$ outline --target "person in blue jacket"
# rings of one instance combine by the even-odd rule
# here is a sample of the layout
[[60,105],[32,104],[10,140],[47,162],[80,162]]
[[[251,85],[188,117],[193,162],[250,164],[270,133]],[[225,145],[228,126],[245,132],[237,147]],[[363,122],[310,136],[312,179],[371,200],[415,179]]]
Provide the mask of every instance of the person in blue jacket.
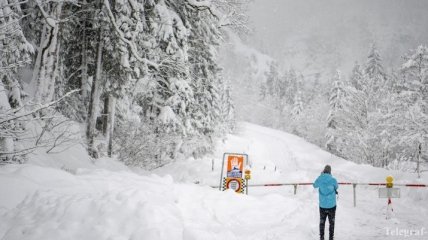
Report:
[[320,221],[319,227],[320,231],[320,239],[324,240],[324,234],[326,218],[328,217],[329,223],[329,239],[333,240],[334,236],[334,230],[336,207],[336,197],[338,186],[337,180],[331,175],[331,165],[326,165],[323,171],[313,184],[314,188],[318,188],[319,196]]

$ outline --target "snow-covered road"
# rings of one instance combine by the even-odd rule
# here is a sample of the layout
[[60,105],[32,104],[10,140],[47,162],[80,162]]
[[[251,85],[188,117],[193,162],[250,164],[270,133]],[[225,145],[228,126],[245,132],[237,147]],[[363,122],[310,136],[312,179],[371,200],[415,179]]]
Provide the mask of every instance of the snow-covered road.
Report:
[[[243,152],[249,154],[252,165],[252,183],[293,182],[313,182],[326,163],[332,165],[334,175],[340,181],[367,182],[371,181],[382,182],[388,174],[394,175],[397,182],[416,182],[415,176],[411,174],[392,172],[367,166],[357,165],[338,158],[293,135],[247,123],[241,123],[238,134],[229,136],[225,142],[221,143],[212,156],[171,164],[155,171],[156,175],[142,171],[128,169],[122,166],[119,171],[113,171],[119,164],[109,159],[100,160],[94,167],[66,165],[66,155],[58,156],[57,162],[63,161],[63,165],[39,166],[33,164],[0,166],[0,239],[123,239],[172,240],[249,239],[278,239],[306,240],[318,238],[318,215],[317,191],[310,186],[299,187],[295,196],[291,187],[250,188],[250,195],[239,195],[232,192],[221,192],[208,186],[218,184],[222,152]],[[427,209],[428,189],[402,189],[402,199],[394,199],[394,217],[389,220],[385,220],[386,200],[377,198],[377,188],[357,186],[357,208],[352,207],[352,186],[341,186],[336,221],[336,239],[428,239]],[[390,236],[397,230],[420,230],[425,227],[424,236]],[[214,172],[210,169],[214,159]],[[52,166],[62,166],[66,171]],[[200,185],[192,184],[198,180]]]
[[[245,123],[242,127],[240,136],[249,141],[251,145],[249,153],[253,160],[256,168],[260,169],[266,166],[273,165],[277,167],[278,175],[267,172],[266,175],[277,175],[276,182],[311,182],[315,179],[326,164],[330,164],[333,169],[333,175],[341,182],[354,182],[358,183],[377,182],[384,182],[386,176],[392,175],[396,178],[396,182],[418,182],[423,180],[415,179],[414,175],[359,165],[346,161],[328,153],[296,136],[256,125]],[[417,230],[426,229],[425,237],[409,237],[405,239],[428,239],[428,212],[426,204],[421,199],[425,199],[428,195],[428,189],[402,189],[402,199],[393,199],[394,214],[392,219],[386,220],[385,216],[386,210],[386,199],[378,199],[378,187],[357,186],[357,207],[353,207],[353,194],[351,185],[341,185],[340,190],[336,223],[336,239],[402,239],[391,235],[389,230]],[[288,198],[298,199],[299,205],[295,207],[301,209],[286,220],[285,228],[278,229],[278,236],[285,236],[294,232],[317,233],[305,239],[316,239],[318,231],[317,192],[310,186],[299,186],[298,194],[294,197],[292,186],[288,187],[276,187],[251,189],[252,194],[261,196],[273,192]],[[253,180],[258,183],[276,181],[267,176]],[[289,228],[288,225],[301,227]]]

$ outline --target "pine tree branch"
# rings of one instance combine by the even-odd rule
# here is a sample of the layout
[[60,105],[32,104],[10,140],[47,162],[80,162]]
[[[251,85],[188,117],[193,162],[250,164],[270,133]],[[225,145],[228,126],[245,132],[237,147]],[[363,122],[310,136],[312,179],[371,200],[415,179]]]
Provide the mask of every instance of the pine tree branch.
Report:
[[27,3],[29,1],[27,0],[23,0],[25,1],[16,2],[0,6],[0,10],[1,9],[8,7],[14,6]]
[[187,3],[192,7],[199,10],[208,10],[212,16],[213,16],[218,20],[222,19],[221,18],[220,15],[213,7],[211,1],[207,0],[200,1],[192,0],[187,0]]
[[109,16],[110,21],[113,25],[116,32],[121,40],[128,45],[130,49],[133,56],[139,61],[151,66],[157,70],[159,69],[159,65],[147,59],[140,56],[139,56],[137,48],[134,42],[131,41],[125,38],[125,34],[120,30],[116,23],[116,21],[111,9],[110,5],[109,0],[104,0],[104,6],[106,7],[108,18]]
[[29,61],[18,61],[18,62],[11,64],[7,65],[9,66],[4,67],[0,67],[0,70],[5,70],[12,69],[23,66],[24,65],[29,63]]
[[0,125],[13,120],[27,116],[31,115],[39,111],[47,108],[51,106],[56,104],[69,96],[74,93],[80,91],[80,89],[75,89],[65,94],[65,95],[58,99],[54,101],[52,101],[46,104],[41,105],[40,107],[29,112],[28,112],[11,117],[1,120],[0,121]]

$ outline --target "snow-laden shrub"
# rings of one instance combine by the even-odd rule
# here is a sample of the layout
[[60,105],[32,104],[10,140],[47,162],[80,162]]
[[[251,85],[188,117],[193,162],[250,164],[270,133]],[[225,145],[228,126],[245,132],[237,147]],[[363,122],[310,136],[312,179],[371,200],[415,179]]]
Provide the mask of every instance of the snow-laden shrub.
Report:
[[210,151],[212,148],[213,142],[209,137],[203,136],[183,136],[180,134],[173,132],[168,132],[161,128],[150,124],[140,124],[133,123],[116,127],[116,137],[115,141],[116,151],[119,155],[119,159],[125,163],[126,165],[140,167],[151,170],[172,162],[184,159],[191,156],[195,157],[199,157]]
[[115,141],[119,155],[119,159],[128,165],[141,167],[147,169],[153,169],[168,163],[174,159],[174,155],[177,151],[176,149],[180,143],[180,136],[170,133],[162,132],[157,129],[151,124],[141,124],[137,125],[132,123],[118,127]]

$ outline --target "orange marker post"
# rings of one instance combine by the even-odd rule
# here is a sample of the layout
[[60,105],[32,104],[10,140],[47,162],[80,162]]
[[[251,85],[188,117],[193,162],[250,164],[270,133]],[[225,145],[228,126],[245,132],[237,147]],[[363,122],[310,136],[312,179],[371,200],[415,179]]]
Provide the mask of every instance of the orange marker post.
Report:
[[248,182],[251,178],[251,172],[248,168],[246,171],[245,169],[245,173],[246,187],[246,193],[248,196],[248,184],[249,186]]

